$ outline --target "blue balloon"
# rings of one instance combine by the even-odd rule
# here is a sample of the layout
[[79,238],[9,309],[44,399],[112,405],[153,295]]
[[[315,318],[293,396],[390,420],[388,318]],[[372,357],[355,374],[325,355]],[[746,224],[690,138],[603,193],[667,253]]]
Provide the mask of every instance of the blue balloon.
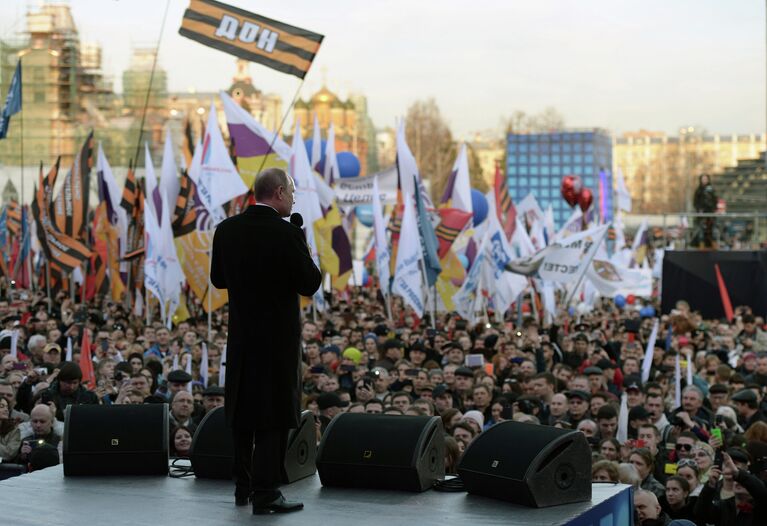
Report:
[[568,313],[570,316],[574,316],[576,312],[574,307],[573,306],[569,306],[571,307],[568,307]]
[[339,174],[341,178],[351,178],[358,177],[360,173],[361,167],[359,159],[355,155],[350,152],[341,152],[337,154]]
[[468,269],[469,267],[469,262],[470,264],[468,257],[464,254],[460,254],[457,256],[464,269]]
[[369,281],[370,277],[366,268],[363,268],[362,272],[361,281],[361,286],[367,286]]
[[640,309],[640,316],[643,318],[651,318],[655,316],[655,311],[654,307],[650,305],[647,305]]
[[355,207],[355,214],[360,223],[367,227],[372,227],[374,223],[373,214],[373,209],[372,204],[366,204],[364,205],[359,205]]
[[[326,156],[326,150],[327,140],[321,140],[321,158],[317,169],[321,175],[324,171],[324,167]],[[305,144],[309,161],[311,164],[311,159],[313,144],[313,139],[305,139]]]
[[615,296],[614,301],[615,305],[619,308],[622,309],[626,304],[626,299],[623,295],[619,294]]
[[480,224],[486,219],[488,212],[488,203],[485,195],[476,189],[472,189],[471,194],[473,213],[473,222],[474,226],[478,226]]

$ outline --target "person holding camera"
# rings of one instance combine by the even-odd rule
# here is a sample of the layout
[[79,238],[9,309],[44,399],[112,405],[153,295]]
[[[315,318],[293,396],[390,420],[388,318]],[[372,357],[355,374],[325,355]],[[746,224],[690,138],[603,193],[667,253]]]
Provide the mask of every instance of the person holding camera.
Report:
[[44,404],[39,404],[33,408],[30,415],[31,433],[21,437],[21,445],[16,460],[17,463],[26,464],[30,462],[34,450],[40,448],[47,446],[59,449],[59,459],[61,455],[60,447],[61,443],[61,436],[54,431],[54,414],[52,408]]
[[80,368],[76,363],[70,362],[63,362],[58,375],[48,388],[42,395],[42,399],[44,403],[53,402],[56,407],[56,419],[63,421],[65,409],[68,405],[95,404],[99,404],[99,399],[95,393],[86,389],[81,383],[82,379],[82,372]]
[[[701,492],[695,507],[696,516],[705,517],[706,523],[721,526],[737,525],[742,526],[754,526],[767,524],[767,488],[761,480],[746,470],[747,465],[743,463],[737,465],[729,453],[722,453],[722,465],[713,465],[709,471],[708,481]],[[724,482],[720,485],[720,478],[724,478]],[[731,491],[728,482],[728,478],[731,482]]]

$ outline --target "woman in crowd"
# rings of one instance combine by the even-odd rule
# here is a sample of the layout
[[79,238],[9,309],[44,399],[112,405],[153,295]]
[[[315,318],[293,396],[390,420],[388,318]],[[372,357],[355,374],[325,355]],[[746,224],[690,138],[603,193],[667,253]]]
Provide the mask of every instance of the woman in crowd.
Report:
[[458,441],[451,436],[445,436],[445,474],[456,474],[457,466],[461,456],[461,450]]
[[441,416],[443,422],[443,426],[446,433],[452,433],[452,430],[455,425],[462,420],[463,414],[459,410],[454,408],[450,408],[443,412]]
[[616,439],[612,438],[605,438],[600,442],[599,447],[599,453],[603,459],[610,461],[616,462],[620,461],[620,443]]
[[592,466],[592,482],[606,482],[619,483],[619,478],[618,465],[614,462],[607,460],[602,460],[595,462]]
[[705,484],[708,479],[708,474],[709,470],[713,464],[714,456],[714,450],[710,445],[704,442],[697,442],[692,451],[692,456],[696,461],[699,473],[699,482]]
[[698,463],[693,459],[681,459],[677,465],[677,475],[687,480],[690,489],[690,497],[697,497],[700,493],[704,485],[700,481]]
[[629,456],[629,462],[635,466],[641,479],[640,488],[653,493],[660,499],[665,493],[665,487],[653,477],[654,460],[651,452],[646,448],[637,448],[632,450]]
[[0,397],[0,462],[11,462],[18,452],[21,444],[21,435],[16,421],[12,419],[10,415],[11,411],[8,401],[4,398]]
[[183,425],[178,427],[174,428],[170,434],[170,457],[179,458],[185,458],[189,456],[192,442],[192,435],[189,429]]
[[694,521],[694,508],[697,497],[690,497],[690,486],[686,479],[677,475],[667,478],[665,494],[658,500],[662,508],[672,519],[685,519]]

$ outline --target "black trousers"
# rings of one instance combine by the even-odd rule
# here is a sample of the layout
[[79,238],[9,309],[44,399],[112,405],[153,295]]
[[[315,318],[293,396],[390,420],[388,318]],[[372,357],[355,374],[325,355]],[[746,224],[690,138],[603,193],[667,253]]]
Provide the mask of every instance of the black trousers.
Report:
[[236,483],[236,493],[243,494],[254,493],[254,502],[270,502],[280,495],[278,488],[282,481],[283,476],[285,452],[287,445],[288,430],[251,430],[233,429],[234,447],[234,475]]

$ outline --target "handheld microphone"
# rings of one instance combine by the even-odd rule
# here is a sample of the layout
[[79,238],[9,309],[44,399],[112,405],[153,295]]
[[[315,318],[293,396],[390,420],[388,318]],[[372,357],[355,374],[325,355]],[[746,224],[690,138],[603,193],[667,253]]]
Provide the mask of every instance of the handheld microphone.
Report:
[[302,216],[298,213],[292,213],[289,219],[290,223],[300,228],[303,226],[304,222]]

